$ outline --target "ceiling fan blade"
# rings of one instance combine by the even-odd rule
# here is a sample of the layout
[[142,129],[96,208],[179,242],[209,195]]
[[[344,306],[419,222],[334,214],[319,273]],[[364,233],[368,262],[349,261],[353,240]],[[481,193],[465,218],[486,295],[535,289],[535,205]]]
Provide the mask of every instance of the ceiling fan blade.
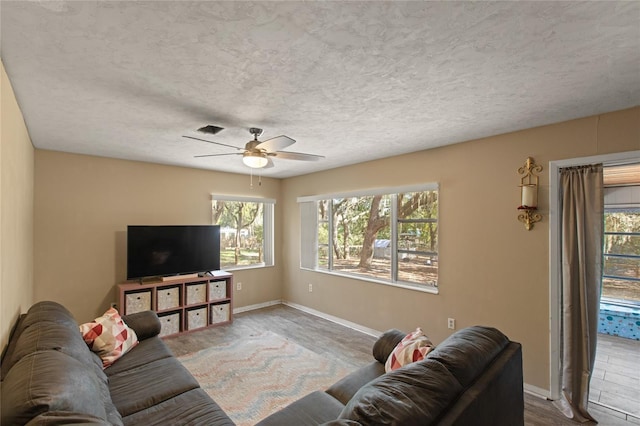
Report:
[[242,150],[242,148],[217,142],[205,140],[200,138],[189,136],[184,135],[183,137],[186,138],[200,141],[210,143],[228,147],[233,148],[237,150]]
[[201,155],[197,155],[193,157],[195,158],[209,157],[218,156],[237,155],[241,155],[244,153],[223,153],[221,154],[215,154]]
[[268,154],[284,159],[296,160],[309,161],[317,161],[325,158],[324,156],[309,154],[293,152],[278,151],[274,153]]
[[267,159],[268,161],[266,166],[262,168],[266,169],[269,168],[273,168],[275,166],[273,160],[272,162],[271,158],[267,157]]
[[281,135],[264,141],[255,146],[257,148],[269,152],[273,152],[278,151],[287,147],[295,143],[295,140],[285,135]]

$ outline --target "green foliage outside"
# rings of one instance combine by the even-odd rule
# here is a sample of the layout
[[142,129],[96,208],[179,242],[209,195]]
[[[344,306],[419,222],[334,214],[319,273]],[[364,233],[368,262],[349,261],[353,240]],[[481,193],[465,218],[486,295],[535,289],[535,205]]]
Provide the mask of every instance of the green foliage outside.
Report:
[[[640,282],[624,279],[627,278],[640,279],[640,257],[623,257],[605,256],[609,254],[640,256],[640,235],[605,235],[603,250],[605,254],[604,258],[603,275],[615,276],[620,278],[603,278],[602,296],[610,298],[623,300],[634,303],[640,303]],[[624,211],[613,211],[605,212],[605,233],[610,232],[631,234],[640,232],[640,209],[631,209]]]
[[[394,199],[391,195],[379,195],[325,200],[318,202],[318,219],[319,267],[329,267],[329,255],[333,261],[333,269],[367,274],[380,278],[389,279],[391,270],[389,249],[374,248],[374,241],[379,240],[391,240],[391,215]],[[402,279],[407,281],[424,283],[437,281],[437,268],[434,264],[437,257],[437,227],[438,191],[424,191],[420,192],[399,194],[395,197],[398,225],[398,257],[404,261],[400,271],[405,272]],[[331,238],[332,253],[327,252]],[[334,229],[329,229],[332,222]]]
[[233,266],[259,264],[263,262],[263,204],[254,202],[244,202],[213,200],[212,205],[212,222],[221,226],[221,268]]

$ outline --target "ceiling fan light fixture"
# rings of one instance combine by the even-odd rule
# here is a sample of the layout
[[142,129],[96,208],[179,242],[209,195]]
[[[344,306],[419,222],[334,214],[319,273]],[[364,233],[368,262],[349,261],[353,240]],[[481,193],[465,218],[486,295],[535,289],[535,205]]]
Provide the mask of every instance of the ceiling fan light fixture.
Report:
[[243,156],[243,163],[247,166],[253,168],[262,168],[268,164],[268,160],[265,154],[253,152],[245,152]]

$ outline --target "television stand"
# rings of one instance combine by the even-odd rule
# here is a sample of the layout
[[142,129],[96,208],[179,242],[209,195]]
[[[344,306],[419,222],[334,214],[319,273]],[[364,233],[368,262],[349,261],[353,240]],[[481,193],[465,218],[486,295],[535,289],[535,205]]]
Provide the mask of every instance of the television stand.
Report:
[[196,274],[173,276],[171,280],[165,281],[160,278],[145,282],[139,281],[122,283],[118,285],[120,314],[126,315],[147,310],[154,310],[162,323],[160,337],[180,334],[209,327],[231,323],[233,319],[233,275],[225,271],[214,271],[211,276],[200,277]]

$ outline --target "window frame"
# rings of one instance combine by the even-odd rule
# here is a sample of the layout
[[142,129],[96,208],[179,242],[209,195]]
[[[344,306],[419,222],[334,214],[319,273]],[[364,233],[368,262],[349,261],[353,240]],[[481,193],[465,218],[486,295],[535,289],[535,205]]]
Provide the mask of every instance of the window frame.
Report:
[[[616,173],[607,174],[607,165],[604,169],[603,187],[604,197],[604,209],[603,214],[621,212],[628,210],[640,210],[640,184],[637,179],[628,179],[624,182],[616,181],[615,179]],[[606,229],[606,221],[603,228],[602,262],[601,285],[601,302],[614,305],[630,307],[635,309],[640,308],[640,301],[603,296],[604,288],[604,280],[607,279],[626,281],[633,283],[635,287],[640,288],[640,280],[636,278],[606,274],[605,271],[607,257],[629,258],[638,259],[638,255],[628,255],[606,252],[607,240],[607,235],[628,235],[638,237],[640,233],[632,232],[608,232]],[[629,165],[613,166],[611,168],[622,168],[629,167]],[[629,170],[624,170],[625,174],[629,174]],[[631,166],[635,165],[637,163],[632,163]]]
[[[396,205],[397,196],[402,193],[434,191],[438,192],[438,202],[435,223],[440,224],[440,185],[436,183],[426,183],[422,184],[396,187],[390,187],[300,197],[296,198],[300,206],[301,245],[300,250],[300,269],[317,272],[375,283],[425,292],[435,294],[439,294],[439,273],[434,285],[398,280],[398,221]],[[355,273],[350,273],[333,269],[332,265],[333,255],[331,251],[331,236],[329,236],[329,252],[327,268],[318,266],[318,231],[320,223],[318,217],[318,202],[326,200],[331,204],[334,199],[355,197],[359,198],[377,195],[388,195],[392,198],[389,228],[391,235],[391,255],[390,276],[388,280]],[[331,232],[331,225],[332,215],[328,213],[328,227]],[[438,226],[436,233],[438,241],[440,231]]]
[[233,271],[271,267],[275,266],[275,245],[274,241],[275,229],[275,209],[276,199],[230,195],[211,194],[210,204],[211,214],[211,222],[215,225],[213,222],[213,201],[243,202],[261,203],[263,215],[263,262],[249,265],[235,265],[228,267],[221,265],[226,271]]
[[[601,293],[604,291],[604,279],[612,279],[622,281],[627,281],[640,288],[640,280],[638,279],[624,276],[610,275],[605,273],[605,263],[607,257],[617,257],[639,259],[640,256],[609,253],[605,251],[606,243],[606,237],[609,235],[619,235],[640,236],[640,233],[634,232],[609,232],[605,230],[603,232],[603,249],[602,253],[603,259],[601,281],[602,279],[601,289]],[[635,308],[640,308],[640,301],[636,301],[625,299],[618,299],[618,298],[601,295],[601,302],[622,306],[627,306]],[[625,209],[618,206],[612,206],[605,204],[604,213],[615,213],[616,211],[625,210]],[[637,209],[638,205],[630,205],[630,208]]]

